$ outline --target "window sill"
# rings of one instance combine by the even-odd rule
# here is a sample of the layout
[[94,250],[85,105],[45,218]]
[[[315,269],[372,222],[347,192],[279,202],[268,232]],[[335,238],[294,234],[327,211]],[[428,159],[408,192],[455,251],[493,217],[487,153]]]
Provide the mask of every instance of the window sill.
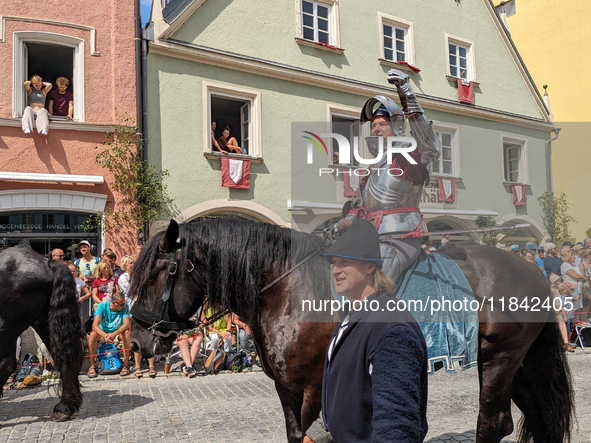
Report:
[[320,43],[307,40],[302,38],[296,37],[295,40],[299,45],[307,46],[315,48],[333,53],[340,54],[344,54],[344,49],[338,48],[334,46],[326,45]]
[[212,160],[224,158],[238,159],[243,160],[250,160],[251,163],[261,163],[264,161],[262,157],[252,157],[248,155],[236,154],[230,154],[224,155],[226,154],[208,152],[204,152],[205,158]]
[[531,185],[526,183],[515,182],[511,182],[503,181],[503,185],[507,187],[515,185],[523,185],[527,189],[531,188]]
[[396,62],[381,58],[378,58],[379,63],[382,65],[391,67],[405,71],[409,72],[414,74],[415,72],[411,67],[406,65],[400,64]]
[[449,175],[433,173],[431,173],[431,179],[436,179],[440,178],[447,179],[452,179],[456,181],[457,182],[461,182],[463,181],[461,177]]
[[[114,125],[108,124],[89,123],[72,121],[50,121],[49,126],[49,130],[55,129],[80,131],[103,132],[114,132],[116,129]],[[0,118],[0,127],[22,127],[22,118]]]
[[[457,80],[460,78],[454,76],[446,75],[447,80],[454,83],[455,86],[457,86]],[[472,80],[471,81],[474,87],[479,87],[480,85],[480,83]]]

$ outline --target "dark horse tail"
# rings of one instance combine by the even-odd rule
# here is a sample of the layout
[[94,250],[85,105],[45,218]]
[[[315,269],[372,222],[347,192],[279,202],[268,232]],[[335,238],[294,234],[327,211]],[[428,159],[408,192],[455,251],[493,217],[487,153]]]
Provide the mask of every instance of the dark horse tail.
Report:
[[512,396],[514,401],[524,414],[521,424],[521,431],[519,437],[519,443],[535,442],[554,443],[570,442],[571,421],[574,415],[574,402],[571,377],[558,325],[555,321],[546,323],[541,332],[528,351],[525,358],[514,379],[512,387]]
[[69,417],[81,407],[82,397],[78,375],[82,365],[84,355],[83,354],[81,324],[78,314],[76,291],[71,272],[63,262],[49,259],[48,264],[54,275],[53,290],[50,302],[50,308],[48,320],[51,346],[51,353],[54,363],[54,369],[60,373],[62,393],[61,401],[54,409],[54,419],[59,420],[61,415]]

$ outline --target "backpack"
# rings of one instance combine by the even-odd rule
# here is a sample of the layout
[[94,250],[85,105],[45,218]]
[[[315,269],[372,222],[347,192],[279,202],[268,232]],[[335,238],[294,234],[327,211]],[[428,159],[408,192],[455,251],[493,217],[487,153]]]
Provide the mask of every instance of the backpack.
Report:
[[241,372],[246,366],[247,354],[243,351],[237,351],[228,354],[226,360],[226,369],[230,370],[234,373],[235,372]]
[[214,374],[224,369],[225,369],[226,359],[226,354],[223,350],[218,348],[212,351],[208,357],[205,363],[205,375]]
[[39,359],[34,354],[26,353],[19,358],[19,368],[15,376],[15,381],[21,382],[30,375],[41,377],[42,371]]
[[114,344],[102,344],[98,349],[98,358],[99,360],[96,366],[96,372],[101,375],[114,375],[119,373],[122,369],[122,365],[118,355],[119,352],[117,348]]

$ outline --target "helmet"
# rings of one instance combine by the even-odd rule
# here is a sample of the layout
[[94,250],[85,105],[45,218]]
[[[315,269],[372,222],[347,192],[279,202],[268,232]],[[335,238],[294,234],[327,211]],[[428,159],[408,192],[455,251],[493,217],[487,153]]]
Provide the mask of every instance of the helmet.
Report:
[[[366,102],[362,110],[360,119],[362,124],[367,122],[371,122],[376,116],[382,116],[390,119],[392,123],[392,129],[397,136],[403,136],[405,131],[406,121],[402,110],[393,100],[381,95],[377,95]],[[377,110],[375,105],[379,105]]]

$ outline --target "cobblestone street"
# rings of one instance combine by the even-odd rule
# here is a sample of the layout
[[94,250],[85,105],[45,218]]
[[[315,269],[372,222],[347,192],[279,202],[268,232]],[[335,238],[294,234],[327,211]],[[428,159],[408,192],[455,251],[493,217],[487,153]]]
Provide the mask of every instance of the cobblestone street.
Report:
[[[56,400],[51,390],[40,388],[6,391],[0,403],[0,443],[35,442],[177,442],[280,442],[285,441],[284,417],[272,381],[261,372],[226,374],[189,379],[174,371],[169,377],[163,376],[161,369],[156,379],[143,378],[110,376],[92,380],[82,377],[85,397],[81,411],[71,421],[63,423],[50,422],[49,417]],[[429,397],[428,416],[430,429],[426,442],[448,442],[474,441],[477,411],[478,372],[474,369],[455,375],[437,374],[429,379]],[[591,414],[586,406],[591,400],[589,377],[591,362],[591,349],[582,351],[578,348],[576,354],[569,356],[576,392],[577,420],[573,434],[573,442],[591,442]],[[309,433],[319,443],[331,442],[320,422],[316,422]],[[513,417],[517,420],[522,414],[514,408]],[[503,441],[515,442],[514,434]]]

